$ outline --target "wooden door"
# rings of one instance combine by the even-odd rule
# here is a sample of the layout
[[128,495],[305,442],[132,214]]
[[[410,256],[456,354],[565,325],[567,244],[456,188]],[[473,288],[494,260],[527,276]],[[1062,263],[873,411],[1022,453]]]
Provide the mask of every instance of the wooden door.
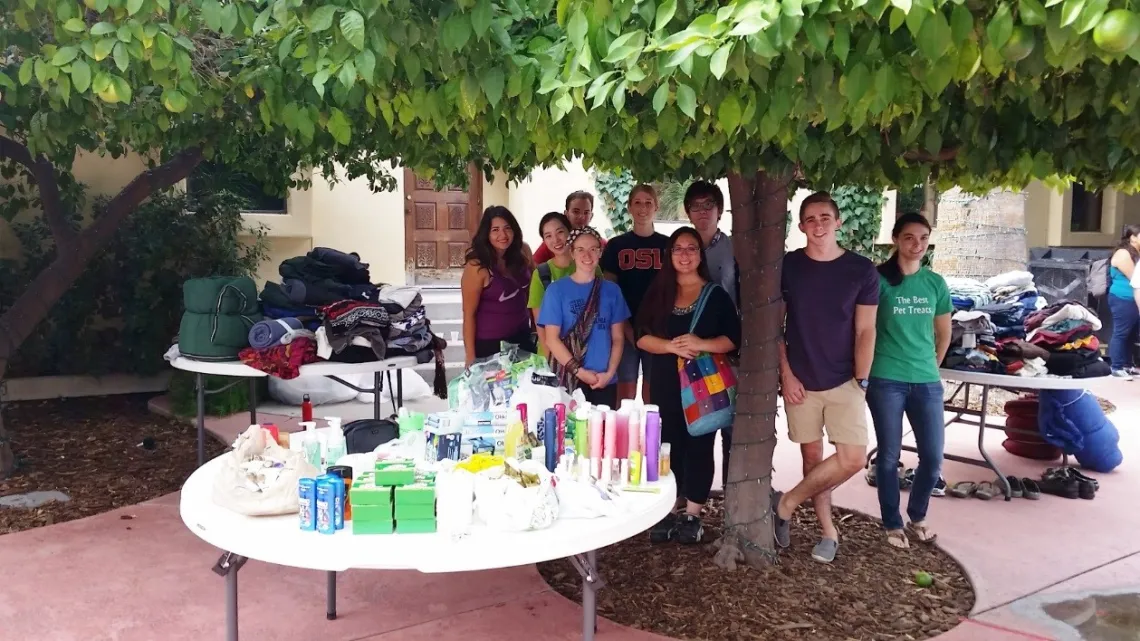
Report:
[[472,165],[467,192],[457,186],[437,191],[433,181],[417,177],[412,170],[406,168],[404,185],[405,203],[405,260],[408,283],[418,285],[457,285],[465,262],[464,257],[480,219],[482,211],[482,175]]

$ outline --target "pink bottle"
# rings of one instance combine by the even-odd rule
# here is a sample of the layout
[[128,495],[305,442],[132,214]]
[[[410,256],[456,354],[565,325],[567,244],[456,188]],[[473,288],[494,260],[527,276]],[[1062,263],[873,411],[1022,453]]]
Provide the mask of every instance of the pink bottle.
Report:
[[640,417],[640,413],[635,411],[628,416],[627,430],[628,434],[626,455],[627,459],[631,453],[636,452],[643,453],[640,439],[641,435]]
[[616,457],[618,438],[618,434],[617,415],[616,411],[603,406],[605,418],[604,429],[604,446],[603,459],[612,459]]

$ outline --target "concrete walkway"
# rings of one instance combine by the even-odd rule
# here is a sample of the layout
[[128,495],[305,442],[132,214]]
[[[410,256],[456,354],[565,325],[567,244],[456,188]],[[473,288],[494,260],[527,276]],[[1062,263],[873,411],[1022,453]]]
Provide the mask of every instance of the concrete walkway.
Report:
[[[224,638],[224,581],[209,570],[219,553],[186,530],[178,515],[178,495],[170,496],[95,517],[0,537],[0,639],[54,641],[174,641]],[[1111,418],[1121,431],[1126,463],[1113,474],[1100,476],[1102,489],[1094,502],[1046,497],[1037,502],[934,499],[930,519],[940,532],[939,543],[965,566],[975,585],[978,597],[972,618],[939,639],[950,641],[1053,639],[1078,638],[1042,613],[1041,603],[1083,597],[1087,592],[1140,591],[1140,514],[1132,510],[1140,483],[1140,460],[1131,457],[1140,442],[1140,382],[1110,384],[1098,391],[1119,406]],[[324,621],[324,583],[321,573],[250,562],[241,572],[240,606],[242,639],[320,640],[324,641],[580,639],[580,608],[549,590],[533,567],[456,575],[427,575],[411,572],[346,572],[340,582],[339,620]],[[877,515],[875,492],[859,476],[836,491],[836,503]],[[1036,478],[1046,465],[1010,456],[999,446],[1004,435],[994,430],[988,446],[1006,472]],[[776,485],[785,488],[799,479],[799,451],[783,440],[776,452]],[[948,431],[947,452],[976,454],[976,432],[957,425]],[[662,638],[602,622],[599,639],[642,640]],[[228,440],[247,426],[248,415],[210,421],[209,428]],[[988,479],[982,469],[948,462],[947,481]],[[294,427],[293,409],[263,406],[259,420]],[[338,415],[348,418],[371,415],[371,405],[317,408],[317,416]],[[432,398],[408,403],[431,410]]]

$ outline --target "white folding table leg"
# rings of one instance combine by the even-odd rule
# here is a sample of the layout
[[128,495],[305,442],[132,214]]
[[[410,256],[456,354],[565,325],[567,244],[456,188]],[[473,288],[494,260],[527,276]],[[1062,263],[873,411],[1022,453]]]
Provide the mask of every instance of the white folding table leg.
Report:
[[226,579],[226,641],[238,641],[239,637],[238,624],[238,572],[248,559],[226,551],[218,560],[213,568],[214,572]]
[[583,555],[577,555],[569,559],[583,578],[582,600],[583,616],[583,624],[582,635],[583,641],[594,641],[597,626],[596,601],[596,592],[605,585],[597,571],[596,551],[590,551]]

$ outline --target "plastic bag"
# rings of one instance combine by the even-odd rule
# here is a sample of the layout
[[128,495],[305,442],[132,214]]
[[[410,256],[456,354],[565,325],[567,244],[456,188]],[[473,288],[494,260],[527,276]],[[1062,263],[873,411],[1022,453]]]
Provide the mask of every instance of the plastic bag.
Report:
[[[505,466],[480,473],[475,479],[475,503],[478,516],[488,527],[503,531],[526,531],[544,529],[551,526],[559,514],[559,505],[554,486],[555,480],[542,464],[535,461],[516,462],[509,459]],[[531,480],[522,482],[511,475],[524,476]]]
[[426,442],[424,432],[410,432],[401,435],[398,439],[394,439],[376,447],[373,452],[377,460],[392,458],[401,458],[423,462],[425,458],[424,454]]
[[473,523],[474,515],[474,497],[476,476],[467,470],[455,467],[453,461],[446,461],[436,478],[436,508],[437,530],[444,535],[461,535],[469,532]]
[[299,479],[316,477],[320,472],[299,453],[281,447],[269,436],[269,432],[256,425],[252,425],[235,440],[232,451],[222,456],[220,467],[214,481],[212,496],[215,504],[248,516],[264,516],[297,513],[299,509]]
[[559,518],[582,518],[586,519],[611,516],[615,516],[619,512],[618,503],[615,495],[599,484],[595,484],[574,480],[559,478],[555,488],[559,506]]
[[[402,373],[403,383],[403,400],[405,401],[429,397],[433,394],[432,388],[419,373],[411,369],[403,369]],[[385,373],[384,385],[381,395],[381,403],[388,403],[395,392],[396,381],[394,373],[390,384]],[[362,392],[355,396],[356,400],[363,403],[373,403],[375,394],[371,392]],[[370,388],[374,383],[372,376],[363,374],[364,382],[355,385],[362,388]]]
[[[304,395],[308,395],[314,406],[352,401],[357,398],[359,392],[323,376],[303,376],[288,380],[270,376],[268,383],[270,396],[277,401],[288,406],[298,407],[302,404]],[[372,384],[371,376],[363,375],[344,375],[340,377],[347,382],[362,388]]]
[[543,418],[544,411],[553,407],[560,402],[570,408],[571,396],[553,380],[553,385],[544,384],[549,381],[547,376],[533,368],[529,368],[520,375],[518,384],[509,402],[512,408],[525,403],[528,409],[527,424],[528,433],[539,434],[539,425]]
[[513,405],[512,398],[521,375],[528,370],[542,370],[546,364],[540,356],[519,350],[517,346],[508,345],[502,352],[485,360],[474,363],[460,375],[451,381],[448,386],[449,409],[469,413],[484,412],[509,405]]

